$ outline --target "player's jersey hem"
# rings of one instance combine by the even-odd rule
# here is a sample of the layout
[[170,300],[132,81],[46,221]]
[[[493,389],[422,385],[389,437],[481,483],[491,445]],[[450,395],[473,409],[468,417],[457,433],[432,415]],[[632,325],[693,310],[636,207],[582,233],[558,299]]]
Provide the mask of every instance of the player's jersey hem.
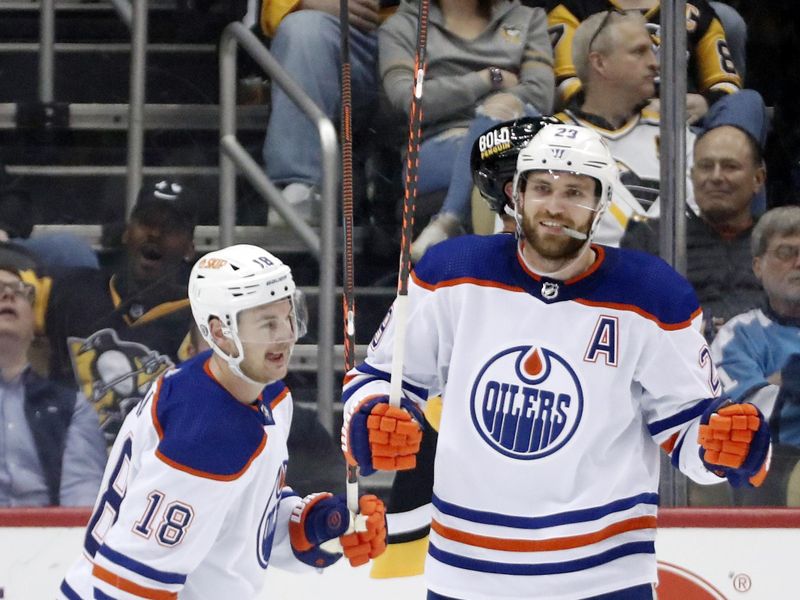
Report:
[[651,541],[642,541],[623,544],[597,554],[577,559],[550,563],[506,563],[468,557],[445,551],[437,547],[433,542],[429,543],[429,555],[436,560],[446,565],[470,571],[507,575],[531,576],[556,575],[591,569],[623,557],[638,554],[648,554],[655,555],[655,544]]

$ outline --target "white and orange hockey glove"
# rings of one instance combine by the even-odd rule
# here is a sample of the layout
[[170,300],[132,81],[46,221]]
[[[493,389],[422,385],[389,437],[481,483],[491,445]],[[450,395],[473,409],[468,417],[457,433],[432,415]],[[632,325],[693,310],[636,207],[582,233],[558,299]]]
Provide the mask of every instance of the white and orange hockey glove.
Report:
[[342,447],[349,465],[358,465],[362,475],[369,475],[378,470],[385,470],[389,471],[413,469],[416,465],[416,456],[420,448],[424,418],[419,408],[410,399],[402,398],[400,408],[390,406],[388,395],[375,395],[366,398],[345,417],[342,432]]
[[698,438],[700,446],[700,456],[706,468],[721,477],[726,477],[733,487],[748,486],[757,487],[762,484],[768,472],[771,454],[770,432],[768,424],[756,406],[750,403],[732,403],[728,398],[721,398],[710,405],[702,415]]
[[359,566],[380,555],[386,548],[386,524],[385,507],[382,501],[374,495],[364,495],[359,500],[360,513],[355,515],[348,510],[345,498],[325,492],[308,495],[299,501],[292,512],[289,523],[289,533],[293,552],[300,561],[321,569],[334,564],[344,553],[352,566]]
[[374,495],[366,495],[359,498],[359,513],[353,520],[353,530],[339,538],[344,553],[353,567],[360,566],[381,555],[386,549],[387,524],[386,519],[386,509],[384,503]]

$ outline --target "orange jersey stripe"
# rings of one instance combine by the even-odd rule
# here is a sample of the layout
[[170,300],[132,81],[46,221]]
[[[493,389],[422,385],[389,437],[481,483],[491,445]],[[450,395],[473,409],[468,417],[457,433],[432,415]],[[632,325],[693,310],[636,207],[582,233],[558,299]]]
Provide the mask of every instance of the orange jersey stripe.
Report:
[[288,396],[289,392],[289,388],[285,387],[283,391],[270,403],[270,408],[273,409],[282,401]]
[[238,472],[227,475],[216,474],[191,468],[173,460],[164,455],[158,448],[155,453],[157,457],[165,463],[176,469],[198,477],[220,481],[232,481],[238,479],[242,474],[246,472],[254,460],[259,456],[266,446],[268,436],[265,434],[260,444],[256,450],[251,456],[246,464]]
[[592,301],[580,298],[577,298],[573,301],[587,306],[598,307],[604,307],[617,310],[633,312],[655,323],[662,329],[670,331],[684,329],[691,326],[693,320],[700,315],[702,309],[699,307],[692,313],[689,319],[678,323],[665,323],[660,320],[654,315],[645,311],[636,305],[610,302],[600,302]]
[[656,529],[656,516],[641,516],[618,522],[598,531],[586,534],[541,540],[516,540],[496,538],[463,532],[443,525],[434,519],[431,524],[431,529],[443,537],[450,540],[473,546],[496,550],[516,552],[530,552],[551,551],[572,549],[593,544],[625,532],[642,529]]
[[177,593],[145,587],[121,577],[109,571],[98,565],[94,565],[92,572],[93,576],[125,592],[150,600],[177,600],[178,596]]
[[422,288],[432,291],[442,288],[451,287],[466,284],[471,284],[483,287],[492,287],[514,292],[524,292],[523,289],[517,286],[511,286],[494,281],[467,277],[457,278],[449,280],[444,280],[432,285],[419,279],[412,270],[411,276],[415,283]]
[[679,434],[675,433],[667,440],[661,444],[661,448],[668,454],[671,454],[677,441]]
[[154,392],[151,404],[151,417],[158,436],[159,440],[163,439],[163,430],[157,416],[156,407],[160,393],[163,380],[163,375],[156,380],[156,388]]

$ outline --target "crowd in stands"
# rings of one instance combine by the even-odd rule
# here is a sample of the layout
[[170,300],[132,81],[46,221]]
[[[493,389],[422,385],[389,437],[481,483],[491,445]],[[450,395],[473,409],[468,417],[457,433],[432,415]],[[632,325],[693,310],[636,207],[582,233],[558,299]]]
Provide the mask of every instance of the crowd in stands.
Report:
[[[196,209],[189,194],[173,181],[145,187],[121,235],[119,261],[101,268],[91,248],[71,237],[32,237],[22,192],[7,189],[0,199],[0,448],[0,506],[88,505],[93,502],[109,447],[123,419],[161,373],[202,349],[202,339],[192,332],[186,285],[193,260]],[[531,115],[553,115],[558,121],[590,127],[603,135],[623,174],[597,238],[600,242],[657,254],[660,209],[659,103],[660,0],[431,0],[418,191],[423,214],[433,215],[414,241],[413,256],[417,261],[433,243],[479,229],[472,221],[475,200],[470,155],[479,136],[501,122]],[[776,442],[775,472],[763,489],[734,494],[732,503],[800,506],[800,355],[800,209],[795,198],[767,198],[765,158],[769,123],[760,93],[745,87],[747,30],[739,13],[726,2],[687,1],[688,68],[686,146],[687,275],[704,309],[706,333],[724,390],[736,400],[753,399],[770,418]],[[414,0],[351,0],[349,19],[354,129],[368,132],[381,112],[390,112],[390,131],[378,132],[397,154],[395,177],[403,177],[403,125],[411,100],[418,11]],[[258,25],[274,56],[329,118],[338,123],[341,110],[339,0],[262,0]],[[263,154],[265,170],[297,212],[311,224],[318,224],[321,163],[316,128],[277,86],[273,86]],[[344,464],[313,416],[300,410],[296,418],[293,455],[299,460],[318,458],[316,477],[330,479],[324,485],[302,481],[298,487],[339,489]]]

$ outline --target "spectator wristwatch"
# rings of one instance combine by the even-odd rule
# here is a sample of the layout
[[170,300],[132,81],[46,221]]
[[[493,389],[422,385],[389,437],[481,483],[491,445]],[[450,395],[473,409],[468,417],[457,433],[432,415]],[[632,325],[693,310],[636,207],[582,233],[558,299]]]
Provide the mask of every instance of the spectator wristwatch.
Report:
[[503,82],[503,75],[501,70],[497,67],[489,67],[490,80],[491,84],[493,90],[497,90],[501,89]]

